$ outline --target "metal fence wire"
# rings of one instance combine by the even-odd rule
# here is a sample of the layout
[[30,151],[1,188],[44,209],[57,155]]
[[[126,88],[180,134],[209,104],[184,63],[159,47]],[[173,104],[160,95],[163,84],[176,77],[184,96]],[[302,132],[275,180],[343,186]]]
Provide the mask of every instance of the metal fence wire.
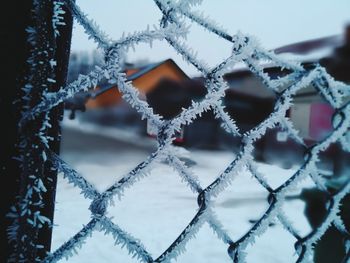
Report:
[[[47,255],[43,262],[56,262],[73,254],[94,231],[100,231],[113,236],[116,244],[125,246],[132,256],[143,262],[167,262],[177,258],[179,254],[184,252],[186,244],[199,230],[204,224],[208,224],[216,234],[217,238],[227,245],[229,255],[234,262],[244,262],[247,245],[253,245],[255,237],[267,231],[274,220],[278,220],[296,240],[295,249],[298,256],[297,262],[312,262],[313,247],[331,225],[335,225],[347,240],[347,260],[349,260],[349,235],[339,214],[341,201],[350,191],[350,181],[346,182],[336,194],[329,193],[330,198],[327,214],[321,225],[306,236],[300,236],[281,209],[287,193],[303,179],[310,177],[320,190],[327,192],[324,179],[317,166],[320,160],[319,155],[333,143],[337,142],[341,144],[344,150],[349,150],[350,146],[346,139],[346,134],[350,126],[350,103],[345,100],[349,93],[349,86],[334,80],[322,67],[317,65],[312,69],[306,69],[299,63],[286,61],[272,52],[264,50],[253,37],[239,33],[231,35],[208,18],[194,11],[193,6],[200,4],[200,0],[183,1],[153,0],[162,13],[160,25],[123,36],[117,40],[112,40],[98,28],[95,22],[89,19],[73,1],[68,0],[63,3],[68,6],[76,21],[83,26],[87,35],[96,42],[105,55],[105,63],[86,75],[80,75],[78,79],[54,93],[46,93],[42,102],[27,112],[22,119],[22,123],[31,121],[41,113],[47,112],[78,92],[87,90],[95,86],[103,79],[107,79],[116,86],[123,95],[123,98],[158,130],[158,148],[145,160],[103,192],[100,192],[58,156],[48,149],[44,153],[60,173],[71,183],[80,189],[85,198],[91,199],[91,221],[55,251]],[[198,196],[198,211],[172,244],[156,258],[149,253],[141,241],[127,233],[106,216],[106,212],[110,207],[112,198],[117,195],[121,197],[125,190],[148,174],[151,164],[161,160],[166,161]],[[123,58],[128,49],[142,43],[152,44],[153,41],[165,41],[187,61],[197,68],[205,78],[206,95],[200,102],[194,102],[174,118],[169,121],[154,113],[146,101],[140,99],[138,91],[127,79],[123,69]],[[241,150],[221,174],[207,187],[203,189],[194,173],[170,150],[175,133],[192,122],[204,112],[212,110],[216,118],[220,120],[227,133],[241,138]],[[238,241],[231,238],[213,212],[213,200],[231,184],[236,176],[243,169],[248,169],[255,179],[265,188],[269,195],[269,206],[265,212]],[[223,100],[228,86],[223,78],[224,74],[231,71],[236,64],[244,62],[251,72],[259,78],[277,97],[273,112],[262,122],[252,129],[242,134],[233,120],[224,109]],[[254,142],[263,136],[267,129],[280,127],[289,133],[287,134],[307,149],[304,162],[290,178],[276,188],[269,185],[263,174],[258,172],[253,158]],[[311,84],[334,109],[334,130],[324,139],[308,148],[286,115],[292,104],[296,93]],[[186,23],[195,23],[232,44],[232,55],[213,68],[197,58],[195,52],[184,43],[189,30]],[[287,74],[280,78],[272,78],[265,72],[261,62],[272,64],[288,70]],[[58,15],[60,5],[56,9]]]

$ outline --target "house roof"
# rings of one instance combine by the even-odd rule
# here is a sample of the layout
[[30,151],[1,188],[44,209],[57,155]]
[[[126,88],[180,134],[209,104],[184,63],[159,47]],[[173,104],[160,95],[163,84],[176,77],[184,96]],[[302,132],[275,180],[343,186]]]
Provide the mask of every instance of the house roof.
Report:
[[[261,99],[274,99],[275,95],[273,91],[267,88],[257,76],[248,69],[243,68],[225,74],[223,77],[230,88],[225,92],[229,93],[240,94],[243,96],[254,97]],[[268,74],[272,79],[284,76],[285,75],[291,73],[291,71],[287,69],[282,69],[278,66],[271,66],[267,65],[264,69],[264,72]],[[194,85],[200,85],[204,86],[205,81],[204,77],[196,77],[191,80],[189,86]],[[307,69],[311,69],[315,67],[315,62],[305,62],[301,64]],[[195,84],[196,82],[201,84]]]
[[[224,78],[228,83],[230,87],[229,92],[236,92],[257,97],[264,98],[273,98],[275,97],[274,93],[263,84],[254,73],[247,69],[241,70],[232,72],[224,75]],[[264,72],[266,73],[273,79],[284,76],[291,73],[291,71],[287,69],[283,69],[278,66],[272,66],[264,68]],[[315,62],[304,62],[302,64],[305,69],[311,69],[315,67]],[[249,83],[245,82],[249,79]]]
[[[185,79],[189,79],[189,78],[185,72],[171,59],[167,59],[156,63],[152,63],[147,65],[140,68],[134,73],[133,73],[126,77],[127,81],[133,81],[147,74],[156,69],[160,66],[164,64],[170,64],[176,68],[184,77]],[[110,89],[114,88],[118,85],[116,83],[107,85],[103,86],[98,90],[92,92],[92,97],[96,97]]]

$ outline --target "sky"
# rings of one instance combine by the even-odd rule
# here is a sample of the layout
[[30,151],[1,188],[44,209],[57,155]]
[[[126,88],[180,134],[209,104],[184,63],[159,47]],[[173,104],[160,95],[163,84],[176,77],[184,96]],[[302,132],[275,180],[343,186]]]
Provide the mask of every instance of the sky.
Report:
[[[350,23],[350,0],[295,0],[291,1],[271,0],[204,0],[202,4],[195,9],[203,12],[233,35],[239,31],[243,33],[256,36],[264,48],[271,49],[297,42],[342,33],[345,25]],[[85,13],[99,24],[101,29],[107,33],[111,38],[117,40],[125,33],[146,29],[148,25],[159,25],[161,14],[152,0],[130,0],[126,1],[116,0],[77,0],[78,4]],[[196,25],[192,24],[188,38],[188,45],[198,52],[199,58],[207,62],[210,66],[214,66],[231,54],[231,44],[219,38]],[[156,62],[171,58],[191,77],[199,74],[194,67],[188,64],[164,41],[154,42],[153,49],[144,44],[138,45],[134,51],[130,50],[127,55],[128,61],[146,60],[150,62]],[[90,51],[97,48],[96,44],[89,40],[80,25],[75,24],[73,30],[72,51]]]

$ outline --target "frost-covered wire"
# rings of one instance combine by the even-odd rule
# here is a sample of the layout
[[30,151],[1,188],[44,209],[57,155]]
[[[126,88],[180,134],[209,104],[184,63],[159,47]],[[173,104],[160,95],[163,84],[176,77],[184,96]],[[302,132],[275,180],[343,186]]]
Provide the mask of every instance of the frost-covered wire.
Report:
[[[316,229],[306,237],[301,237],[282,209],[286,194],[294,188],[302,180],[309,176],[321,190],[326,192],[324,180],[317,171],[318,155],[334,142],[340,142],[344,149],[350,149],[350,143],[346,136],[350,125],[350,107],[344,98],[350,94],[349,86],[336,81],[321,67],[317,65],[311,70],[305,68],[299,63],[291,62],[262,48],[260,44],[254,37],[240,33],[232,35],[203,14],[193,11],[192,7],[200,4],[201,0],[184,1],[153,0],[162,13],[161,25],[124,35],[117,40],[110,39],[93,20],[89,19],[73,0],[64,1],[77,22],[81,24],[88,36],[96,42],[105,54],[105,63],[88,74],[79,78],[67,86],[54,93],[44,92],[41,102],[33,108],[27,107],[20,124],[22,128],[29,122],[50,110],[78,92],[95,88],[103,78],[115,84],[124,99],[140,114],[141,118],[147,119],[158,132],[158,149],[147,158],[101,194],[86,180],[67,164],[47,148],[47,140],[44,133],[48,121],[43,122],[41,141],[46,148],[41,153],[42,158],[50,160],[54,168],[63,173],[70,183],[80,188],[83,195],[93,200],[90,206],[92,220],[58,249],[48,255],[44,262],[57,262],[62,258],[71,256],[83,243],[92,232],[98,230],[114,237],[115,244],[126,248],[131,255],[143,262],[169,262],[185,251],[186,243],[197,234],[203,224],[207,223],[219,239],[227,245],[229,254],[234,262],[244,262],[247,246],[268,229],[270,223],[277,219],[288,232],[296,238],[299,262],[307,260],[312,253],[313,246],[332,223],[346,236],[347,234],[342,220],[338,215],[340,203],[349,191],[349,183],[338,193],[331,197],[331,205],[320,229]],[[115,196],[121,199],[125,190],[149,174],[153,166],[163,159],[173,168],[192,191],[198,195],[198,211],[180,234],[158,258],[154,259],[138,239],[127,233],[105,216]],[[138,91],[126,77],[122,62],[126,52],[141,43],[152,45],[154,40],[167,42],[184,60],[192,65],[204,76],[207,93],[201,101],[192,101],[191,105],[169,121],[154,113],[146,101],[142,100]],[[207,111],[213,111],[215,118],[220,120],[223,128],[232,136],[238,136],[241,140],[241,150],[235,158],[217,178],[207,188],[202,188],[196,175],[175,154],[171,145],[176,133],[184,126],[189,125]],[[231,238],[215,214],[214,199],[228,187],[239,173],[247,168],[260,185],[264,187],[269,195],[269,205],[266,211],[244,235],[237,240]],[[275,93],[276,99],[273,111],[264,121],[244,134],[240,133],[235,121],[225,110],[223,99],[229,86],[224,79],[224,74],[231,71],[237,63],[245,63],[250,71],[261,80],[264,85]],[[276,188],[270,186],[262,173],[259,172],[252,157],[255,142],[263,137],[268,129],[279,127],[299,144],[308,149],[303,165],[287,180]],[[311,84],[335,110],[339,116],[332,134],[309,149],[286,114],[292,105],[295,94]],[[213,68],[209,67],[186,42],[186,37],[190,32],[185,20],[199,25],[210,32],[232,43],[232,54]],[[272,78],[268,73],[266,63],[287,70],[280,78]],[[53,24],[62,26],[60,4],[57,4]],[[26,99],[31,88],[30,83],[23,87]],[[15,224],[10,233],[16,233],[17,229]],[[18,213],[14,207],[13,214]],[[37,182],[40,186],[44,184]]]

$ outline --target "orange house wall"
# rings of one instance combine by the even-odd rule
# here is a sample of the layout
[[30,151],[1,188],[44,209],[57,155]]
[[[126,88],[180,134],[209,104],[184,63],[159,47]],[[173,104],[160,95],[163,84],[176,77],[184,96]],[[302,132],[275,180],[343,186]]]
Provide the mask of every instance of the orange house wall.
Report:
[[121,100],[121,95],[117,88],[112,88],[106,91],[102,94],[95,98],[89,98],[85,105],[87,109],[103,107],[109,107],[119,103]]
[[[160,80],[165,78],[173,80],[178,81],[182,80],[187,77],[180,71],[178,69],[173,63],[169,62],[163,64],[152,70],[148,72],[142,76],[131,82],[141,93],[145,94],[151,90],[157,85]],[[95,98],[91,98],[87,101],[86,106],[87,109],[103,107],[109,107],[120,103],[121,99],[121,95],[117,88],[112,88]]]

